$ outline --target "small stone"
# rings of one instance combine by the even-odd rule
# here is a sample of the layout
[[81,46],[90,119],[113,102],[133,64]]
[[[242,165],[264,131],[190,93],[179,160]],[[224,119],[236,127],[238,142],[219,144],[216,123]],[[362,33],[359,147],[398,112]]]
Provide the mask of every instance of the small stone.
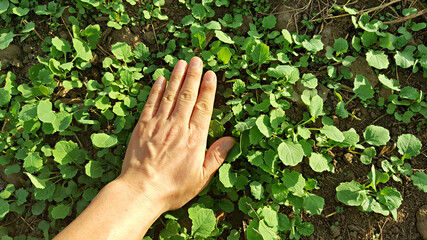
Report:
[[417,226],[418,233],[419,232],[423,239],[427,239],[427,205],[425,205],[418,209],[416,216],[417,222],[416,226]]
[[2,50],[0,50],[0,55],[2,59],[12,60],[17,59],[21,59],[22,53],[22,51],[20,47],[14,44],[10,44],[8,47]]
[[18,59],[14,59],[12,62],[12,66],[19,68],[22,68],[23,67],[23,63],[19,60]]
[[129,46],[134,47],[140,43],[141,41],[140,36],[135,34],[129,29],[131,28],[127,28],[123,27],[122,29],[118,30],[115,29],[111,31],[111,35],[110,35],[112,40],[111,43],[112,44],[119,42],[124,42],[128,44]]
[[354,156],[352,153],[345,153],[344,155],[344,159],[349,163],[351,164],[353,160]]
[[349,235],[350,235],[350,239],[357,239],[358,233],[356,232],[350,232]]
[[155,44],[156,43],[154,37],[154,33],[151,31],[147,31],[149,32],[145,32],[142,36],[143,40],[147,43],[151,45]]
[[333,238],[334,238],[338,237],[341,233],[340,231],[340,227],[338,226],[336,226],[331,229],[331,230]]

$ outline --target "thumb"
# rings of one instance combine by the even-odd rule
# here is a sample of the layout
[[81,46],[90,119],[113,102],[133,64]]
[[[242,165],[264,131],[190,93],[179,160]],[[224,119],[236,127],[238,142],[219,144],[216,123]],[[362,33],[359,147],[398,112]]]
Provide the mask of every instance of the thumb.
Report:
[[214,142],[207,151],[205,158],[204,165],[205,171],[207,175],[207,176],[211,176],[221,165],[224,161],[228,153],[233,147],[235,143],[234,139],[231,137],[223,137]]

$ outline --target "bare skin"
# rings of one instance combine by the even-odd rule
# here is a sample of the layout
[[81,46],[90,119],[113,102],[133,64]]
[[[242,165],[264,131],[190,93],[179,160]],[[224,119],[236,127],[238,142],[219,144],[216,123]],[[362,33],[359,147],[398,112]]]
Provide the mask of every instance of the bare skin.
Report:
[[159,77],[154,84],[139,120],[132,134],[124,160],[121,173],[119,177],[104,187],[85,210],[68,226],[58,235],[53,239],[57,240],[80,239],[112,239],[119,240],[142,239],[148,229],[157,218],[164,212],[182,207],[186,203],[194,197],[206,186],[213,175],[223,162],[228,152],[235,145],[232,137],[225,137],[218,140],[206,151],[208,130],[213,108],[217,81],[215,73],[211,71],[206,72],[202,80],[203,64],[199,58],[193,57],[188,65],[185,61],[181,60],[176,64],[168,85],[164,77]]

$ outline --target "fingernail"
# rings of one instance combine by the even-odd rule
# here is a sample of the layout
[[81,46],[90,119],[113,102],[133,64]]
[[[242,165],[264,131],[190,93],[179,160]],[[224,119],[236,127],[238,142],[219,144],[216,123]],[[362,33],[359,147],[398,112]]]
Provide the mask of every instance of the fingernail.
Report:
[[190,68],[198,68],[200,67],[202,63],[201,59],[197,57],[193,57],[190,61]]
[[178,61],[178,62],[175,67],[176,70],[181,71],[185,71],[187,63],[186,62],[182,60],[183,61]]
[[213,82],[216,78],[216,74],[212,72],[210,72],[210,71],[206,73],[205,80],[207,82]]
[[162,76],[160,76],[155,83],[157,85],[162,85],[164,80],[166,79]]
[[235,143],[234,139],[230,138],[228,138],[222,142],[222,147],[225,151],[229,152],[228,151],[232,149]]

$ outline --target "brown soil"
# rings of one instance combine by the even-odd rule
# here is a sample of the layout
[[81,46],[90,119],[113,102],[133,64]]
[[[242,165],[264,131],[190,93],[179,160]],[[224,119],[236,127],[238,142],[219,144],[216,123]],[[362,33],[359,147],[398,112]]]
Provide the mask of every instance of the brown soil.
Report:
[[[341,181],[357,180],[361,182],[365,181],[370,168],[359,161],[357,156],[353,156],[344,149],[334,149],[332,153],[336,172],[319,174],[312,171],[307,162],[302,163],[301,170],[304,176],[308,177],[317,178],[320,189],[314,192],[325,199],[325,208],[320,216],[311,216],[304,215],[304,220],[312,222],[315,227],[315,233],[306,239],[371,239],[375,236],[379,239],[422,239],[416,228],[416,213],[420,207],[427,204],[427,194],[416,189],[408,178],[403,178],[403,184],[390,184],[401,192],[404,200],[398,211],[398,220],[396,221],[390,216],[383,216],[378,214],[361,212],[356,208],[343,205],[335,198],[335,189]],[[401,123],[383,110],[376,109],[372,111],[365,108],[359,101],[353,100],[346,108],[362,120],[335,118],[335,124],[342,130],[353,128],[361,135],[365,127],[371,124],[382,126],[390,130],[391,142],[396,142],[399,135],[403,133],[411,133],[421,139],[423,146],[421,154],[410,161],[414,169],[418,169],[425,172],[427,168],[427,133],[426,124],[422,125],[421,130],[417,130],[417,123],[421,121],[420,117],[408,124]],[[349,18],[328,19],[321,23],[315,23],[312,31],[299,21],[305,17],[311,19],[314,13],[318,13],[317,18],[327,17],[327,11],[335,1],[302,1],[292,0],[285,2],[278,0],[271,0],[270,13],[280,15],[282,10],[297,9],[283,18],[296,20],[295,31],[309,35],[321,34],[331,32],[333,38],[343,37],[347,39],[352,33],[348,31],[350,27]],[[107,28],[106,22],[89,17],[84,24],[100,24],[103,32],[110,33],[105,35],[100,44],[105,50],[109,51],[112,44],[118,41],[125,41],[134,46],[143,41],[153,51],[157,51],[156,44],[148,33],[155,31],[162,31],[168,21],[155,22],[152,26],[146,25],[142,26],[138,21],[132,28],[118,31]],[[38,62],[36,56],[46,57],[46,53],[42,52],[41,40],[35,37],[31,37],[22,42],[14,41],[14,45],[22,49],[23,54],[18,50],[12,50],[19,53],[15,59],[8,54],[4,59],[10,60],[11,66],[7,70],[15,73],[19,82],[29,82],[28,75],[28,69]],[[35,23],[37,32],[44,38],[58,36],[69,38],[67,28],[62,24],[57,31],[53,31],[45,24],[51,19],[41,16],[30,16]],[[410,70],[399,70],[398,77],[402,86],[412,86],[427,93],[425,80],[420,73],[412,74]],[[26,234],[35,235],[26,225],[37,226],[39,221],[49,216],[41,215],[36,218],[31,216],[23,221],[16,216],[9,217],[8,222],[17,226],[13,228],[16,235]],[[167,1],[168,5],[163,9],[165,14],[176,23],[181,23],[181,19],[191,13],[184,7],[175,10],[175,6],[178,1]],[[237,229],[242,229],[242,223],[249,220],[242,214],[229,214],[223,218]],[[92,145],[89,138],[90,132],[81,132],[76,135],[83,146],[88,150],[91,157],[95,157],[96,150],[87,148]],[[359,0],[347,5],[360,10],[378,6],[381,1]],[[297,122],[301,120],[303,109],[292,103],[290,110],[286,110],[286,116]],[[95,52],[100,58],[95,68],[102,69],[102,59],[108,55],[98,48]],[[62,98],[69,98],[84,97],[85,92],[70,91]],[[216,17],[221,17],[233,10],[229,8],[215,8]],[[415,43],[426,42],[427,35],[425,32],[414,35]],[[127,6],[130,17],[138,18],[138,5],[132,7]],[[337,102],[335,97],[331,93],[324,107],[334,107]],[[47,143],[52,146],[61,138],[58,134],[49,137]],[[351,93],[342,91],[343,98],[351,99]],[[219,106],[225,102],[223,98],[218,98],[215,106]],[[261,17],[266,15],[252,11],[252,17]],[[397,150],[386,152],[386,156],[397,155]],[[11,64],[14,60],[23,62],[21,66]],[[348,0],[339,0],[336,4],[345,4]],[[61,223],[65,225],[73,219],[68,218]],[[325,44],[333,44],[330,39],[326,39]],[[159,233],[159,223],[154,231]],[[382,10],[393,13],[389,8]],[[95,76],[89,79],[101,80]],[[374,159],[374,163],[378,163],[380,159]],[[225,85],[221,85],[218,90],[223,89]],[[189,223],[182,222],[183,227]],[[337,212],[341,207],[343,212]],[[69,139],[76,140],[73,136]]]

